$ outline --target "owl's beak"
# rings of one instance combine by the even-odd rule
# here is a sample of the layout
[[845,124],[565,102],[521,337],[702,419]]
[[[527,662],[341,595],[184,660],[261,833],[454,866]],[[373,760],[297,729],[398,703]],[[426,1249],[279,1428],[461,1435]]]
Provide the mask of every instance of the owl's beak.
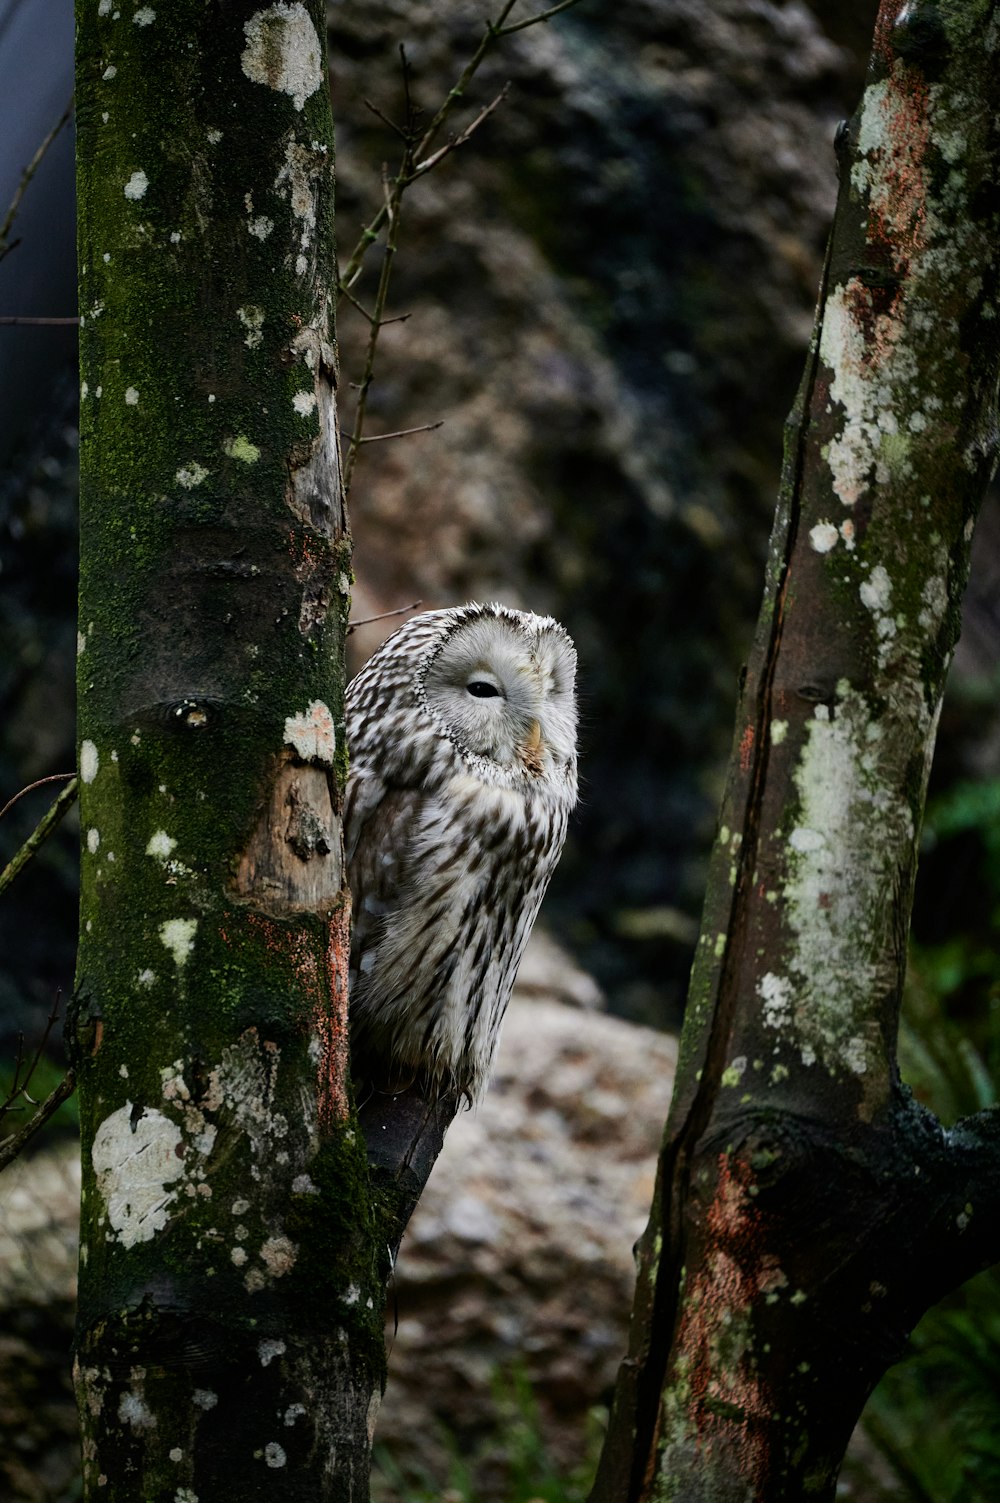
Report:
[[544,747],[539,720],[532,721],[532,726],[522,746],[521,759],[528,770],[536,775],[542,771]]

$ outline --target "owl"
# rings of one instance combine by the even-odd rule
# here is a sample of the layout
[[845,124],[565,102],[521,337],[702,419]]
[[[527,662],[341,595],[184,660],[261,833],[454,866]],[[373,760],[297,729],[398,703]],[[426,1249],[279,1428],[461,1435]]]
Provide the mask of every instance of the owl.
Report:
[[351,762],[344,811],[345,842],[354,918],[350,982],[350,1032],[354,1077],[394,1093],[416,1080],[431,1100],[453,1092],[475,1104],[488,1083],[500,1028],[526,941],[561,849],[577,794],[576,753],[575,648],[556,620],[490,603],[421,613],[388,638],[348,686],[347,731]]

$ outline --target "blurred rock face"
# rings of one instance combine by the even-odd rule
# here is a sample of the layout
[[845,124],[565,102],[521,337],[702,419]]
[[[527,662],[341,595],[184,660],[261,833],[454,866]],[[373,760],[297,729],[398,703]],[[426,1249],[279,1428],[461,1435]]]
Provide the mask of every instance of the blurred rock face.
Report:
[[376,1440],[411,1477],[424,1471],[439,1481],[448,1475],[446,1428],[463,1451],[478,1456],[477,1488],[485,1498],[510,1495],[500,1387],[525,1378],[534,1392],[542,1436],[552,1459],[563,1472],[581,1460],[589,1408],[608,1398],[624,1351],[634,1278],[632,1247],[648,1220],[657,1152],[676,1067],[676,1040],[605,1016],[581,1013],[556,1001],[515,997],[507,1019],[494,1082],[476,1114],[463,1113],[453,1125],[401,1248],[393,1292],[399,1327],[390,1333],[390,1374]]
[[[591,0],[549,24],[508,38],[476,79],[458,119],[464,124],[510,79],[511,95],[473,141],[408,193],[389,311],[412,316],[386,329],[369,408],[369,434],[444,420],[440,431],[365,447],[352,493],[359,617],[422,597],[425,606],[492,597],[557,615],[576,638],[581,661],[583,806],[546,909],[606,987],[613,1010],[661,1024],[677,1020],[689,961],[683,918],[700,910],[701,867],[728,750],[737,675],[756,607],[781,452],[781,425],[795,394],[836,187],[832,134],[857,95],[858,65],[804,5],[645,0],[625,6]],[[403,104],[397,44],[405,43],[415,96],[429,119],[481,36],[481,7],[463,0],[427,5],[332,6],[331,61],[338,130],[339,235],[345,256],[381,193],[375,166],[397,149],[361,96],[398,118]],[[354,309],[342,304],[343,428],[349,431],[367,327]],[[393,622],[357,632],[358,654],[368,653]],[[377,257],[356,290],[370,306]]]

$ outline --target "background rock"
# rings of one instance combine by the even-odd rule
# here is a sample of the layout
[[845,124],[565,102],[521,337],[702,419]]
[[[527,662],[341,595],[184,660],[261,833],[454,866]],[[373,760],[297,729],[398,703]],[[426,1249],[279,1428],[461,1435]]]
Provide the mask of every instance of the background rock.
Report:
[[493,1084],[477,1113],[457,1118],[400,1250],[393,1293],[399,1325],[391,1339],[390,1378],[378,1428],[378,1443],[409,1476],[423,1471],[440,1481],[448,1476],[448,1437],[478,1459],[477,1482],[486,1497],[505,1497],[505,1433],[510,1423],[497,1390],[517,1375],[531,1385],[547,1450],[559,1467],[567,1471],[585,1451],[588,1411],[609,1396],[624,1349],[634,1278],[632,1248],[649,1215],[657,1152],[676,1065],[676,1039],[605,1016],[581,1013],[557,1002],[513,1000]]

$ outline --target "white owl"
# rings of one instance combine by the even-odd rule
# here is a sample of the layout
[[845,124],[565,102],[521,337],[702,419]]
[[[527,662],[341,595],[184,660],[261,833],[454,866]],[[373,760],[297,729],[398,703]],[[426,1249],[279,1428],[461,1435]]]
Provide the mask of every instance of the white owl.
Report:
[[354,920],[350,989],[351,1048],[355,1076],[388,1091],[401,1090],[416,1078],[432,1099],[454,1091],[476,1102],[488,1083],[504,1012],[530,930],[561,850],[577,791],[576,760],[575,648],[556,620],[492,604],[473,604],[417,615],[384,642],[347,690],[347,731],[351,762],[343,819]]

